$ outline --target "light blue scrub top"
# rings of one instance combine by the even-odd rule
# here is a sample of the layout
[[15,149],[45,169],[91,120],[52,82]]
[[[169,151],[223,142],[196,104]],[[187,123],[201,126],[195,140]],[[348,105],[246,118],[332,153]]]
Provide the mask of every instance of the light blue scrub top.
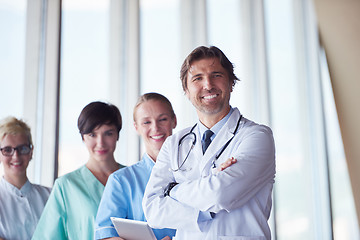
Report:
[[[145,189],[151,173],[151,171],[154,165],[154,161],[145,153],[142,160],[131,166],[124,168],[118,170],[109,176],[99,207],[96,218],[95,239],[101,239],[111,237],[119,237],[109,217],[118,217],[142,221],[146,221],[142,207],[142,201]],[[176,231],[172,229],[153,229],[155,235],[157,239],[161,239],[166,236],[174,237]]]

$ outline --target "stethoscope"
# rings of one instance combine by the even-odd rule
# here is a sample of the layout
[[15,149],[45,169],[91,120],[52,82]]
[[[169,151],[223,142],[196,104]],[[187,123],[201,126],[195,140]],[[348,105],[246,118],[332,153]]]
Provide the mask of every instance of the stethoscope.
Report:
[[[178,154],[177,158],[178,162],[178,168],[174,170],[175,169],[170,168],[170,170],[176,172],[180,170],[182,171],[186,171],[185,169],[183,170],[181,169],[187,160],[190,153],[194,147],[196,143],[196,135],[193,131],[197,125],[198,124],[195,124],[188,133],[187,133],[179,139],[178,148]],[[192,135],[193,135],[193,140],[190,148],[181,164],[180,163],[180,147],[185,138]],[[236,127],[233,133],[233,134],[232,138],[229,139],[222,149],[215,157],[215,158],[212,163],[214,169],[216,167],[215,163],[228,146],[235,136],[236,133],[239,127],[241,119],[242,119],[242,115],[240,115],[239,119],[238,119]]]

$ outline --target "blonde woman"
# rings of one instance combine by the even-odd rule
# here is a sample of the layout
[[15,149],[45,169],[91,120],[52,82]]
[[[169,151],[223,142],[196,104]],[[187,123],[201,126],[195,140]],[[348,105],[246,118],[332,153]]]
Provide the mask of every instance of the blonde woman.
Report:
[[[124,218],[142,221],[146,221],[141,204],[146,185],[150,176],[152,168],[155,164],[157,156],[166,138],[172,134],[172,130],[176,127],[177,122],[176,117],[170,102],[165,96],[157,93],[146,93],[139,98],[134,110],[133,115],[134,125],[137,132],[141,137],[145,145],[146,151],[141,160],[137,163],[129,167],[124,168],[117,171],[110,176],[100,203],[96,219],[95,239],[121,239],[117,233],[109,217],[115,217]],[[175,234],[175,230],[171,229],[153,229],[157,239],[169,239]]]
[[3,166],[4,170],[4,175],[0,180],[0,239],[7,239],[18,240],[31,239],[36,226],[50,193],[50,188],[30,183],[27,177],[26,171],[33,154],[33,145],[30,127],[25,122],[14,117],[7,117],[0,122],[0,162]]

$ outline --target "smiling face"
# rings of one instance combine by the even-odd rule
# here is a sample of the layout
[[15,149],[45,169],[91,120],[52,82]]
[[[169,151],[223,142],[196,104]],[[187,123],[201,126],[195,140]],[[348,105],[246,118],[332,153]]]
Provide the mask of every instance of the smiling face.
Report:
[[100,127],[96,127],[91,133],[85,134],[83,136],[83,140],[88,150],[90,157],[90,161],[110,161],[114,160],[114,153],[116,145],[118,139],[118,135],[117,130],[115,125],[101,125]]
[[176,117],[172,115],[167,105],[158,100],[150,100],[143,103],[137,107],[135,114],[135,120],[134,125],[138,134],[141,136],[144,142],[147,154],[155,161],[158,154],[160,150],[162,145],[168,136],[172,135],[172,131],[176,126]]
[[[12,156],[5,156],[0,152],[0,161],[3,165],[4,169],[4,176],[7,181],[11,183],[13,178],[26,178],[26,170],[28,166],[30,159],[31,161],[33,151],[32,150],[28,154],[20,155],[17,149]],[[15,148],[20,146],[25,145],[29,146],[30,145],[28,137],[24,134],[18,134],[14,135],[10,134],[6,134],[1,141],[0,148],[9,147]]]
[[222,119],[229,112],[230,108],[229,102],[232,89],[227,72],[222,66],[218,58],[203,58],[205,59],[197,60],[192,63],[187,75],[187,88],[185,91],[186,95],[195,107],[197,111],[200,121],[206,125],[206,123],[210,118],[212,122],[216,122]]

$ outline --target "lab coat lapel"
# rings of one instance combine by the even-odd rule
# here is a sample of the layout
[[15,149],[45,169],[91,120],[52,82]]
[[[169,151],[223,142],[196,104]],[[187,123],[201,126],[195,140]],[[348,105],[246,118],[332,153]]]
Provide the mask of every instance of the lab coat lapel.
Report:
[[[209,172],[208,170],[213,167],[211,166],[217,154],[221,151],[228,140],[230,140],[233,135],[232,132],[228,131],[228,129],[222,129],[211,143],[208,148],[204,155],[203,155],[200,168],[202,173],[204,173],[204,169],[205,170]],[[218,165],[218,163],[215,164]]]
[[[229,119],[221,129],[220,131],[213,140],[206,151],[202,158],[200,165],[200,169],[202,174],[209,175],[205,173],[211,171],[208,171],[212,166],[213,161],[218,153],[222,150],[225,144],[232,138],[234,134],[233,133],[235,126],[237,122],[237,116],[239,116],[238,111],[234,110],[232,114]],[[216,164],[217,166],[223,161],[220,159],[224,159],[224,157],[228,158],[231,156],[225,156],[221,155],[221,157]]]
[[195,147],[194,148],[194,157],[198,163],[199,169],[200,170],[199,173],[201,173],[203,166],[202,168],[203,155],[202,150],[201,137],[199,133],[197,131],[196,135],[197,139],[199,139],[196,143]]

